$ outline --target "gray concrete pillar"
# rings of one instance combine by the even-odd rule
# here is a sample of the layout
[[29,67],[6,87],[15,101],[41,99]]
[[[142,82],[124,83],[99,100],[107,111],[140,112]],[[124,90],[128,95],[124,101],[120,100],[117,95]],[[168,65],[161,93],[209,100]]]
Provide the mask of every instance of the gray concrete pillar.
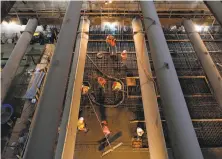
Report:
[[74,154],[77,129],[78,116],[79,112],[80,103],[81,95],[81,89],[83,81],[84,72],[86,57],[88,40],[89,38],[89,30],[90,22],[86,17],[82,17],[80,24],[79,31],[77,38],[76,46],[74,55],[72,68],[71,71],[69,84],[66,101],[61,124],[59,138],[57,146],[55,159],[60,159],[73,158]]
[[200,149],[188,110],[183,94],[177,75],[164,35],[155,7],[154,3],[151,1],[140,1],[140,3],[144,19],[145,28],[148,38],[151,53],[160,93],[161,98],[163,105],[164,112],[167,123],[169,136],[171,141],[171,144],[173,151],[175,159],[203,159],[203,157]]
[[16,74],[17,70],[29,44],[36,29],[38,23],[36,18],[32,18],[34,19],[29,19],[29,20],[24,31],[17,42],[6,64],[2,71],[1,78],[1,103],[4,100],[10,87],[13,80]]
[[58,129],[61,119],[62,114],[65,95],[71,64],[72,55],[77,33],[77,29],[79,24],[80,13],[82,6],[83,1],[70,1],[68,6],[66,12],[61,29],[59,35],[54,54],[52,58],[43,90],[42,94],[38,103],[34,116],[32,120],[32,124],[30,128],[30,134],[29,138],[24,155],[24,159],[49,159],[54,158],[55,149],[59,131]]
[[[184,26],[184,27],[190,40],[197,55],[197,56],[201,63],[203,68],[212,87],[213,91],[213,93],[216,99],[220,106],[221,108],[222,106],[222,79],[219,72],[208,51],[201,38],[199,34],[195,29],[195,27],[192,21],[193,20],[186,20],[183,22]],[[221,9],[222,11],[222,8]]]
[[150,158],[153,159],[166,159],[168,158],[166,146],[163,132],[161,120],[155,91],[154,82],[152,78],[152,73],[149,61],[149,59],[146,45],[145,40],[143,29],[141,22],[139,19],[133,19],[132,24],[134,36],[134,40],[136,52],[138,69],[141,89],[143,105],[146,125],[148,141],[149,145]]
[[204,1],[204,2],[208,8],[214,16],[221,26],[222,28],[222,2],[220,1]]

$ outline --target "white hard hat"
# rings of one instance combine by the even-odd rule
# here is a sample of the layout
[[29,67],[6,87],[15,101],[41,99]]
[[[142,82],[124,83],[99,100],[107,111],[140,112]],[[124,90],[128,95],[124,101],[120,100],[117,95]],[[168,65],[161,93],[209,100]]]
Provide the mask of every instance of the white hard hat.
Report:
[[31,101],[32,104],[36,103],[36,101],[37,101],[34,97]]
[[138,127],[137,128],[137,132],[142,132],[143,131],[142,128]]
[[123,53],[127,53],[127,51],[125,50],[123,50]]
[[82,121],[85,119],[82,117],[80,117],[79,120]]

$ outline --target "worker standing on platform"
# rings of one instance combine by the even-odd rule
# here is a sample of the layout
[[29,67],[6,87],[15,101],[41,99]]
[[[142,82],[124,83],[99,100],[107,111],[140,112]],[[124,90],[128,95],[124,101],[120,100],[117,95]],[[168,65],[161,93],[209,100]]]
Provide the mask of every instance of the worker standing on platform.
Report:
[[116,44],[116,40],[113,36],[109,34],[106,39],[107,48],[109,49],[110,55],[112,57],[117,57],[117,51]]
[[126,65],[127,59],[127,52],[128,51],[124,50],[123,51],[121,54],[121,63],[122,63],[121,67],[127,66]]
[[86,125],[83,117],[80,117],[77,124],[77,127],[79,131],[84,131],[86,134],[88,132],[88,128],[87,130]]
[[144,133],[143,129],[139,127],[137,127],[137,139],[140,140],[141,140]]

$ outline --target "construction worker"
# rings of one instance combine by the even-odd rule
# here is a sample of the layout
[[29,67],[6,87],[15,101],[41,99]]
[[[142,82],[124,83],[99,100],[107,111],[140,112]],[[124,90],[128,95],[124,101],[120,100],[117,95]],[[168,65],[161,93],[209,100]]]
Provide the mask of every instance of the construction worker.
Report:
[[87,130],[86,125],[83,117],[80,117],[77,124],[77,127],[79,131],[84,131],[86,134],[88,132],[88,128]]
[[82,85],[82,93],[83,95],[87,94],[90,88],[89,86]]
[[111,133],[108,127],[108,125],[106,121],[102,121],[102,124],[103,132],[106,138],[108,138],[109,137]]
[[138,140],[142,139],[142,137],[144,133],[143,129],[139,127],[137,127],[137,138]]
[[102,77],[98,77],[97,82],[98,80],[99,85],[104,89],[105,88],[105,84],[108,82]]
[[114,91],[118,91],[122,89],[122,86],[120,82],[115,81],[114,83],[113,81],[112,90]]
[[115,56],[116,58],[117,54],[116,41],[116,40],[113,36],[109,34],[106,39],[107,47],[108,48],[109,48],[110,55],[111,57]]
[[127,56],[127,52],[128,51],[124,50],[123,51],[121,54],[121,63],[122,63],[121,67],[126,66]]

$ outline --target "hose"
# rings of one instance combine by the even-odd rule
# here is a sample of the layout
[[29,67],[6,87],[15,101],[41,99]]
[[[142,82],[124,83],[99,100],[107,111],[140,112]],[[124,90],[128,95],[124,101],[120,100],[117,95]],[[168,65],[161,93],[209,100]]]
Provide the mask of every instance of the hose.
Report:
[[[120,82],[123,87],[123,89],[124,91],[124,83],[119,79],[112,76],[108,75],[102,71],[88,55],[86,55],[88,59],[89,59],[99,72],[103,74],[103,75],[109,79],[110,79]],[[122,98],[117,104],[113,105],[104,105],[104,107],[114,108],[117,107],[122,104],[125,99],[125,92],[123,91],[121,91],[122,93]],[[93,103],[100,106],[101,105],[103,104],[99,103],[93,99],[92,98],[92,94],[90,93],[89,97]]]

